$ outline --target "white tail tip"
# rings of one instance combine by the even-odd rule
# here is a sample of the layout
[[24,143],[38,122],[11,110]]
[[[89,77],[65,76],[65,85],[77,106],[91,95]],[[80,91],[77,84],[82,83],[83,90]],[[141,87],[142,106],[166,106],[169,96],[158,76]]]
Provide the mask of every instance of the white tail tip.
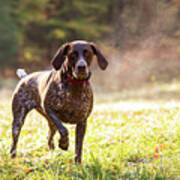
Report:
[[24,69],[17,69],[16,73],[17,75],[20,79],[25,77],[27,74]]

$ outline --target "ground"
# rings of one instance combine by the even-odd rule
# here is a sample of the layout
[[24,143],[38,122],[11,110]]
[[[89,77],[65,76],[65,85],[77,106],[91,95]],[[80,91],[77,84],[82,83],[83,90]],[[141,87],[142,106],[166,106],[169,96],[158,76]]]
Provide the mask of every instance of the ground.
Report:
[[[87,131],[84,143],[83,156],[83,161],[81,165],[75,165],[74,160],[74,133],[75,127],[71,125],[67,125],[70,133],[70,146],[68,151],[66,152],[58,148],[58,144],[59,134],[55,135],[56,149],[49,152],[47,144],[47,133],[48,129],[47,122],[37,112],[32,111],[28,116],[22,130],[17,150],[17,158],[11,161],[9,152],[11,141],[11,123],[12,121],[10,105],[11,101],[9,97],[1,99],[0,106],[0,179],[32,179],[30,180],[46,179],[108,179],[176,179],[180,178],[180,102],[175,98],[171,100],[162,100],[146,98],[145,97],[137,99],[129,98],[123,98],[117,99],[117,92],[115,96],[112,94],[103,98],[97,95],[94,109],[88,120],[88,124]],[[104,99],[108,99],[106,102]]]

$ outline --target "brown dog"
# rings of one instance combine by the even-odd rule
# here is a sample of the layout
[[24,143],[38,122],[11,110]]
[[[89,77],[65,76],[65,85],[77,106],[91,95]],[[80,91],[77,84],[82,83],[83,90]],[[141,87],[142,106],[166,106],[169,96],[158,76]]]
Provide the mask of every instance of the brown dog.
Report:
[[49,149],[54,149],[53,137],[57,129],[59,132],[61,137],[59,141],[59,147],[64,150],[68,149],[69,142],[68,135],[68,131],[61,122],[76,124],[75,161],[77,163],[81,163],[81,157],[83,140],[86,128],[86,123],[93,106],[93,93],[89,81],[91,73],[90,70],[90,66],[92,61],[93,55],[96,55],[99,66],[102,70],[106,69],[108,63],[97,47],[92,43],[84,41],[73,41],[75,42],[68,43],[59,48],[52,60],[53,70],[33,73],[28,75],[20,69],[17,73],[20,78],[22,78],[16,88],[13,96],[12,107],[13,116],[12,131],[13,141],[11,149],[12,158],[16,156],[16,148],[19,135],[27,113],[33,109],[35,109],[47,119],[49,127],[48,143]]

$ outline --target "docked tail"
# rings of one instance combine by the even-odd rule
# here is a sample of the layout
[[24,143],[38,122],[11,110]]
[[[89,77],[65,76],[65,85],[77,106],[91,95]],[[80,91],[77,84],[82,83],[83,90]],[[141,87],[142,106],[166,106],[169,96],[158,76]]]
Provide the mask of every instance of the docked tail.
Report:
[[25,77],[26,75],[27,77],[27,74],[24,69],[17,69],[16,73],[19,78],[21,79]]

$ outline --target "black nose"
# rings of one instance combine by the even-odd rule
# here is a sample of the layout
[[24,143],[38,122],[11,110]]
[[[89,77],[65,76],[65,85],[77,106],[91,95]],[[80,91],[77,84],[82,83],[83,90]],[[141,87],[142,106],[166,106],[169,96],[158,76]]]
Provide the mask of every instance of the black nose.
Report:
[[80,72],[84,72],[86,67],[85,65],[79,65],[78,68],[79,73]]

